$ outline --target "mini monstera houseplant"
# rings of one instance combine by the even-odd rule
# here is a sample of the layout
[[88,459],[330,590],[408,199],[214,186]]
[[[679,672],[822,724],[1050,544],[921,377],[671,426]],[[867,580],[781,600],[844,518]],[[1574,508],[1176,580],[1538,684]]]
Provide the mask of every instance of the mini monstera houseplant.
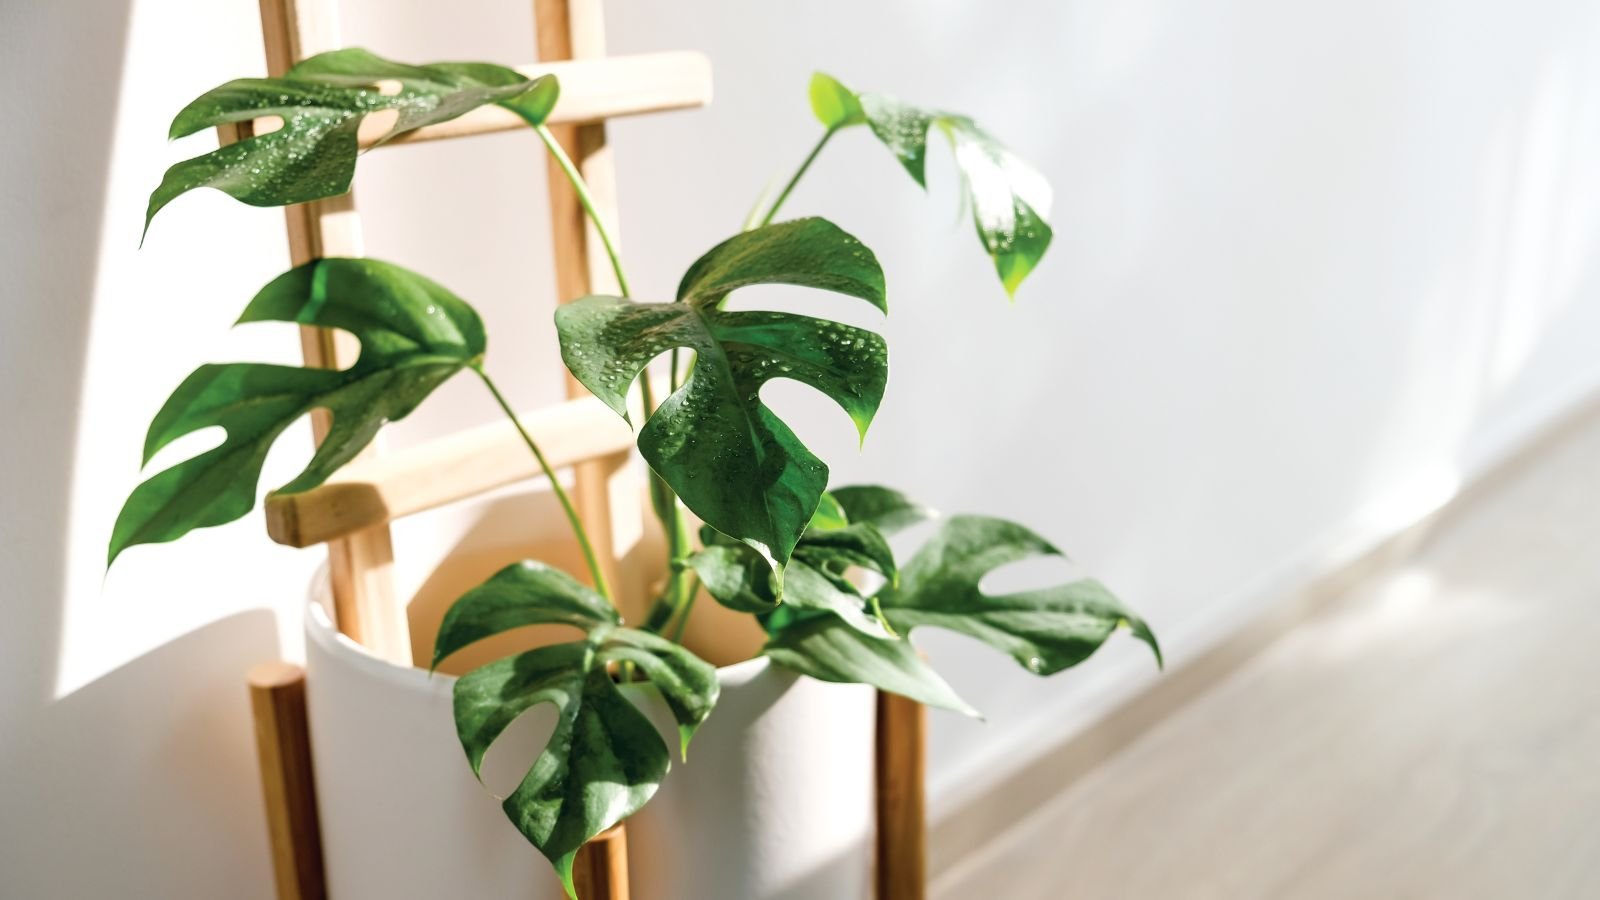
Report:
[[[920,185],[931,133],[945,135],[965,184],[978,239],[1012,295],[1047,249],[1049,190],[1041,177],[967,117],[922,109],[879,94],[858,94],[826,75],[814,76],[809,99],[823,130],[816,146],[775,198],[758,204],[742,228],[692,263],[669,301],[635,300],[605,223],[595,214],[585,184],[543,123],[560,99],[557,81],[479,62],[405,66],[353,48],[309,58],[280,78],[236,80],[209,91],[178,113],[170,132],[174,139],[226,123],[278,115],[283,126],[171,166],[151,197],[146,222],[187,190],[211,186],[256,207],[302,203],[348,191],[358,158],[357,130],[367,114],[394,111],[386,140],[494,103],[524,119],[567,173],[609,252],[621,295],[569,298],[556,312],[561,357],[575,378],[624,418],[639,392],[638,450],[649,467],[649,500],[667,539],[668,563],[647,617],[623,623],[579,517],[554,474],[545,469],[587,562],[587,581],[537,561],[514,562],[459,598],[440,624],[433,664],[488,636],[537,622],[575,626],[582,636],[497,660],[461,676],[453,685],[455,728],[474,772],[495,740],[523,713],[546,702],[557,708],[553,731],[502,808],[518,830],[548,858],[571,894],[573,855],[587,840],[647,805],[669,768],[671,750],[629,696],[634,683],[649,683],[677,726],[681,753],[718,704],[719,672],[678,642],[701,594],[760,623],[769,664],[825,682],[865,684],[938,707],[972,712],[908,640],[922,626],[950,629],[984,641],[1042,676],[1082,662],[1121,625],[1156,649],[1150,629],[1096,581],[1086,579],[997,597],[979,589],[984,576],[1008,562],[1060,552],[1022,525],[977,515],[941,519],[909,560],[898,561],[889,537],[934,515],[889,487],[831,487],[827,468],[761,399],[762,386],[775,379],[800,380],[838,403],[864,436],[888,384],[886,341],[869,330],[791,313],[731,310],[727,297],[745,286],[781,283],[840,293],[888,311],[884,276],[871,250],[825,218],[778,219],[790,194],[824,146],[842,131],[870,132]],[[445,381],[465,371],[480,379],[514,423],[511,407],[486,370],[486,333],[473,307],[441,286],[400,266],[371,259],[327,258],[294,268],[270,282],[247,304],[240,322],[283,321],[346,330],[362,343],[358,362],[340,371],[245,363],[202,366],[181,384],[150,424],[145,460],[182,435],[218,425],[227,432],[222,444],[156,473],[133,490],[114,526],[109,555],[238,519],[254,508],[263,458],[285,427],[315,409],[331,412],[332,424],[309,464],[280,493],[317,487],[366,446],[385,423],[405,417]],[[667,392],[658,404],[645,369],[665,353]],[[518,427],[532,454],[544,465],[535,436]]]

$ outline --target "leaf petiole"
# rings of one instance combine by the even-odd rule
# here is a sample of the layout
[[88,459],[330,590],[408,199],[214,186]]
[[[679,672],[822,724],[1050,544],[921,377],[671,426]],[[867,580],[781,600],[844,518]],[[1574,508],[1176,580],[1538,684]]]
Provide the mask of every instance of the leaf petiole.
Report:
[[582,551],[597,592],[608,600],[614,601],[609,585],[600,566],[589,536],[568,494],[531,435],[525,429],[512,408],[479,362],[474,362],[471,367],[479,376],[505,414],[510,420],[537,461],[550,482],[553,492],[562,506]]

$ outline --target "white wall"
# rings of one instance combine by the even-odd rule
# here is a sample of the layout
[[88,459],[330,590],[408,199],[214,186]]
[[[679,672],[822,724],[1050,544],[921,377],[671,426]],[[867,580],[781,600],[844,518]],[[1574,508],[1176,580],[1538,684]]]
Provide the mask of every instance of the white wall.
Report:
[[[763,182],[795,165],[815,134],[803,96],[810,70],[973,114],[1043,168],[1057,188],[1056,247],[1009,307],[962,220],[944,156],[935,152],[931,196],[923,197],[864,133],[839,139],[789,210],[824,213],[870,243],[890,273],[893,383],[864,453],[840,413],[799,388],[769,394],[844,479],[890,481],[949,511],[985,511],[1032,523],[1150,616],[1176,661],[1339,552],[1412,518],[1600,383],[1600,274],[1593,262],[1600,208],[1600,10],[1585,2],[1155,2],[1151,0],[1033,0],[1004,5],[946,0],[787,5],[615,0],[610,33],[615,50],[704,49],[717,65],[719,98],[711,110],[630,122],[616,128],[626,246],[638,290],[667,294],[684,264],[734,228]],[[293,338],[271,325],[226,332],[242,302],[285,263],[280,216],[205,194],[177,202],[136,250],[144,198],[163,168],[207,139],[166,147],[165,121],[199,90],[260,68],[254,4],[171,0],[0,4],[2,234],[0,264],[12,289],[0,307],[0,564],[6,613],[0,642],[0,896],[267,897],[270,893],[240,672],[293,647],[300,595],[316,559],[268,545],[254,520],[130,554],[102,581],[103,547],[117,508],[133,484],[144,423],[178,379],[202,359],[290,359]],[[483,307],[492,327],[491,362],[527,405],[557,395],[543,218],[543,163],[528,136],[375,155],[360,182],[371,251],[430,273]],[[927,639],[927,648],[990,722],[935,720],[935,804],[945,809],[1153,674],[1125,639],[1080,671],[1042,682],[960,639]],[[448,5],[347,0],[347,37],[397,57],[527,58],[528,13],[522,0],[464,0]],[[492,412],[465,384],[394,437],[402,444]],[[870,324],[857,303],[789,294],[776,299]],[[292,445],[269,462],[268,482],[282,482],[305,452]]]

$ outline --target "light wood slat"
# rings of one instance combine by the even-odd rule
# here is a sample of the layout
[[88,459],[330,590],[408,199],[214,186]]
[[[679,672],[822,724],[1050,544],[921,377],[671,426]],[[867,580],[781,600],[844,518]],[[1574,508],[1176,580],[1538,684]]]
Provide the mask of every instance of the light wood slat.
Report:
[[[301,548],[329,541],[536,476],[541,470],[510,422],[500,421],[462,431],[414,448],[383,454],[352,463],[319,487],[299,494],[270,496],[266,503],[268,533],[276,542]],[[585,397],[518,417],[536,439],[553,467],[562,468],[594,462],[604,469],[613,467],[632,450],[633,434],[621,418],[595,398]]]
[[[329,545],[329,572],[339,630],[389,662],[411,665],[409,627],[404,611],[394,595],[392,580],[393,550],[387,526],[362,530]],[[340,46],[336,4],[327,0],[259,0],[268,73],[280,76],[299,59]],[[362,252],[359,224],[352,193],[337,198],[286,207],[285,212],[292,261],[295,265],[330,256],[360,256]],[[307,365],[342,369],[354,363],[360,347],[348,334],[308,327],[301,330],[302,353]],[[319,443],[328,431],[329,419],[320,409],[313,417],[314,432]]]
[[[558,302],[566,302],[593,293],[617,293],[619,289],[597,231],[589,221],[565,175],[553,159],[546,160]],[[610,583],[620,585],[616,536],[620,533],[637,533],[642,526],[637,504],[611,504],[611,490],[631,491],[615,468],[590,462],[575,469],[574,501],[594,544],[601,569]],[[533,0],[537,47],[540,64],[591,64],[605,57],[603,8],[600,0]],[[603,122],[585,124],[557,124],[551,129],[588,183],[593,204],[620,244],[614,171]],[[627,617],[640,613],[644,598],[617,596],[616,601]],[[581,397],[586,391],[568,372],[566,384],[569,397]],[[705,97],[709,100],[709,67],[705,68]],[[632,517],[629,522],[618,521],[619,514]]]
[[630,896],[627,863],[627,843],[625,829],[619,824],[596,836],[580,849],[574,862],[574,883],[579,897],[600,900],[629,900]]
[[[585,60],[571,60],[520,66],[515,69],[530,77],[553,73],[561,85],[560,99],[547,123],[552,126],[601,122],[611,118],[701,107],[710,103],[712,92],[711,67],[708,58],[697,52],[679,51]],[[387,146],[455,138],[527,128],[526,123],[512,112],[500,106],[484,106],[446,122],[417,129],[386,142]],[[380,112],[369,116],[361,123],[357,138],[362,148],[371,148],[388,133],[396,117],[392,112]],[[252,134],[266,134],[281,127],[281,118],[265,116],[250,123]]]
[[926,840],[924,788],[925,772],[926,709],[922,704],[894,694],[878,692],[876,751],[877,833],[876,900],[926,900]]
[[271,663],[250,670],[248,681],[278,900],[324,900],[326,893],[321,843],[305,705],[305,674],[302,668],[288,663]]
[[[554,126],[600,122],[611,118],[707,106],[713,96],[710,59],[697,52],[666,52],[596,59],[547,62],[515,68],[531,77],[553,73],[560,82],[561,96],[547,124]],[[500,106],[482,107],[453,120],[415,130],[388,143],[394,145],[527,128],[525,121]],[[372,145],[386,132],[389,124],[376,115],[363,124],[359,137],[363,147]]]

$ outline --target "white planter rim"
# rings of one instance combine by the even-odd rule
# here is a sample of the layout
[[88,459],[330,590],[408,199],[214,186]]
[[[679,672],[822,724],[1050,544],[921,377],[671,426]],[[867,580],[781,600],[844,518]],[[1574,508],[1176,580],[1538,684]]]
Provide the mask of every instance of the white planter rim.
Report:
[[[402,666],[385,660],[338,630],[331,617],[327,600],[330,590],[325,571],[319,571],[314,579],[305,619],[308,639],[315,642],[325,652],[360,670],[364,674],[410,690],[450,692],[457,678],[453,675],[432,672],[414,665]],[[769,667],[771,661],[762,655],[717,669],[719,683],[727,688],[749,683]]]

